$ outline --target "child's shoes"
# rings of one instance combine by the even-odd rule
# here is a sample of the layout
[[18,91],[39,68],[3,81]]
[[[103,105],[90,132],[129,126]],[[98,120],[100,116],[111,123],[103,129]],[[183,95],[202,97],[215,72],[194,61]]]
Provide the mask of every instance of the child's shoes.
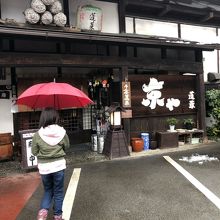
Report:
[[52,219],[57,220],[64,220],[62,217],[62,215],[54,215],[54,218]]
[[38,213],[37,220],[46,220],[47,219],[48,211],[47,209],[40,209]]

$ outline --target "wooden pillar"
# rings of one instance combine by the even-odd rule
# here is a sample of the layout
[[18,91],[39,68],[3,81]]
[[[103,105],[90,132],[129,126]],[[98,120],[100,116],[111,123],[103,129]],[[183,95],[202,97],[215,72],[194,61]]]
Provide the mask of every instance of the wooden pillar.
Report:
[[2,17],[2,12],[1,14],[2,10],[2,7],[1,0],[0,1],[0,20]]
[[[219,74],[220,70],[220,66],[218,65],[220,65],[219,60],[220,56],[219,52],[220,52],[218,48],[217,50],[217,69]],[[216,36],[220,37],[219,36],[219,32],[217,27],[216,29]]]
[[162,47],[161,48],[161,59],[166,59],[167,57],[167,52],[166,48]]
[[202,74],[197,74],[196,79],[196,89],[198,105],[198,114],[197,112],[199,127],[200,129],[204,130],[204,134],[206,137],[206,126],[205,119],[206,115],[205,102],[205,88],[203,74],[201,73]]
[[9,48],[10,52],[14,52],[15,50],[14,40],[10,39],[9,42]]
[[69,0],[64,0],[63,3],[64,10],[64,14],[65,14],[67,18],[67,22],[66,25],[69,26],[70,26],[69,15],[69,10],[70,12],[69,5]]
[[178,23],[178,38],[181,38],[181,25],[182,24]]
[[18,93],[17,95],[17,81],[16,68],[15,67],[11,67],[11,78],[12,92],[12,96],[13,98],[17,97]]
[[[201,73],[197,73],[196,78],[196,88],[197,106],[198,111],[197,113],[198,123],[199,129],[205,130],[204,131],[204,136],[206,140],[207,138],[206,129],[205,116],[206,118],[205,100],[205,90],[204,77],[202,71]],[[197,62],[201,62],[202,64],[202,58],[203,58],[202,54],[202,50],[196,50],[195,53],[195,57]]]
[[[128,145],[129,147],[130,145],[131,134],[130,129],[130,118],[124,118],[123,121],[123,125],[127,141]],[[119,81],[123,81],[128,80],[128,68],[127,66],[123,66],[121,69],[121,80]]]
[[64,50],[65,52],[63,53],[70,54],[71,54],[72,48],[71,49],[72,46],[70,41],[69,40],[65,40],[64,45],[65,49]]
[[[16,71],[16,67],[12,67],[10,68],[11,72],[11,77],[12,93],[12,97],[17,97],[18,93],[17,95],[17,78]],[[15,50],[15,44],[14,40],[9,40],[9,48],[10,52],[14,52]]]
[[118,0],[118,6],[119,22],[119,31],[120,33],[124,33],[126,32],[125,17],[125,2],[124,0],[120,0],[119,2]]
[[[58,78],[62,78],[62,68],[63,67],[59,66],[57,68],[57,76]],[[61,53],[61,46],[60,42],[56,44],[56,53],[59,54]]]

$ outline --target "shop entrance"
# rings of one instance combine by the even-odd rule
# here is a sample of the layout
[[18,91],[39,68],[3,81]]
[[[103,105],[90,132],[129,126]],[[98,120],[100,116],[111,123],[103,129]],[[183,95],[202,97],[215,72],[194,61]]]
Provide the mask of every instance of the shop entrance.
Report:
[[[66,130],[69,136],[71,144],[72,145],[91,142],[91,138],[93,134],[105,135],[108,127],[108,115],[106,115],[106,110],[112,101],[119,101],[120,97],[119,84],[119,70],[117,69],[80,68],[62,68],[62,75],[56,76],[58,75],[48,74],[48,68],[41,68],[41,73],[37,78],[34,74],[33,76],[25,69],[17,68],[17,75],[18,79],[22,78],[22,80],[18,80],[18,95],[30,86],[36,83],[43,82],[47,82],[54,77],[59,82],[66,82],[80,89],[88,95],[93,100],[94,104],[84,108],[76,108],[59,110],[61,120],[61,124]],[[14,126],[15,136],[19,141],[19,130],[36,129],[38,128],[39,119],[41,111],[34,111],[23,106],[19,107],[19,112],[14,114]],[[18,72],[22,72],[21,78]],[[35,72],[39,69],[33,68]],[[44,72],[45,70],[45,74],[41,74]],[[30,71],[29,67],[28,71]]]

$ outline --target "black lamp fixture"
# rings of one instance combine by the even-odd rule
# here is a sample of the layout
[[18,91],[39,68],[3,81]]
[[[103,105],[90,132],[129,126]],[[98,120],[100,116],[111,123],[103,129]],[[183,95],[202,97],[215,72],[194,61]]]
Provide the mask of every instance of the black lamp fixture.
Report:
[[107,111],[110,113],[110,129],[108,130],[104,144],[103,154],[104,154],[109,157],[110,157],[110,159],[119,157],[128,156],[130,155],[128,147],[127,141],[124,130],[122,129],[121,116],[121,112],[125,110],[119,105],[121,104],[118,103],[112,103],[112,104]]
[[107,111],[110,113],[110,129],[113,130],[118,130],[122,128],[121,121],[121,112],[125,110],[120,106],[120,104],[116,102],[114,103],[112,103],[112,104]]

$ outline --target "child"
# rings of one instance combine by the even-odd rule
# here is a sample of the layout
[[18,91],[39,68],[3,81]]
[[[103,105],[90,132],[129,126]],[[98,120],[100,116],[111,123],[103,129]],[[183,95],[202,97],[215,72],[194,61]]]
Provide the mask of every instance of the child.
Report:
[[54,203],[54,220],[62,220],[62,208],[64,196],[64,171],[66,168],[66,161],[64,158],[65,154],[65,150],[69,147],[69,139],[64,128],[58,125],[59,117],[58,113],[55,109],[51,108],[47,108],[42,111],[39,124],[40,129],[34,134],[32,142],[32,154],[36,156],[38,160],[38,168],[41,175],[42,181],[44,188],[44,196],[43,196],[38,214],[37,220],[47,220],[48,211],[53,199]]

